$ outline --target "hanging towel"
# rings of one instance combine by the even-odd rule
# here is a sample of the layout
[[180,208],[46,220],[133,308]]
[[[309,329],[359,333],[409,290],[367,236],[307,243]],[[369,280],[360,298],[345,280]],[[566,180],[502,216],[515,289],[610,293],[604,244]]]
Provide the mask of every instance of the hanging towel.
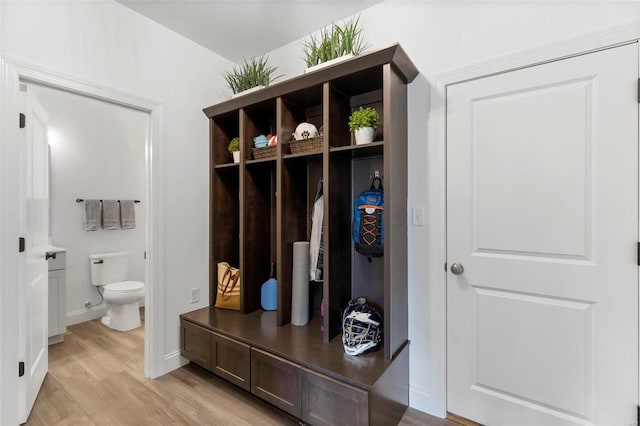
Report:
[[96,199],[88,199],[84,201],[84,214],[83,223],[85,231],[95,231],[99,229],[101,216],[101,207],[100,200]]
[[323,190],[323,182],[321,178],[318,183],[312,215],[312,226],[310,242],[310,264],[310,279],[313,281],[323,281],[323,215],[324,211]]
[[134,200],[120,200],[120,213],[121,223],[122,229],[136,229],[135,209],[135,205]]
[[104,230],[111,230],[120,229],[120,213],[119,204],[117,200],[103,200],[102,205],[102,211],[103,209],[102,218],[102,226]]

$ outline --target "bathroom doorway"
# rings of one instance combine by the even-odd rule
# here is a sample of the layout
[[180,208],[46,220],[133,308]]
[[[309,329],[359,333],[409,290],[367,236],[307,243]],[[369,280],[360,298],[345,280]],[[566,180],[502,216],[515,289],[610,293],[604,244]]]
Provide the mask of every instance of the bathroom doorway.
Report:
[[[156,101],[120,90],[86,81],[12,61],[0,60],[0,90],[3,94],[0,109],[3,118],[0,128],[5,142],[2,148],[4,158],[12,160],[4,162],[1,192],[4,206],[18,206],[21,200],[15,177],[20,175],[20,134],[24,129],[19,128],[17,117],[21,113],[20,88],[22,84],[38,84],[141,111],[149,116],[145,141],[145,200],[145,239],[146,248],[145,279],[146,294],[145,300],[144,367],[144,375],[149,378],[156,378],[167,371],[164,343],[166,325],[163,319],[164,305],[164,223],[163,194],[164,166],[161,160],[163,153],[163,105]],[[0,372],[0,392],[2,404],[1,418],[3,423],[16,423],[19,394],[15,392],[21,381],[14,373],[19,360],[18,351],[21,333],[14,320],[20,317],[21,308],[15,301],[19,299],[20,263],[23,257],[8,244],[2,245],[3,259],[3,292],[2,304],[3,319],[0,323],[3,339],[1,347],[3,355]],[[20,235],[17,226],[20,216],[19,209],[2,209],[3,233],[6,241],[16,241]],[[38,259],[46,268],[44,249]]]
[[[102,253],[127,252],[126,280],[145,283],[146,215],[145,160],[145,148],[148,132],[149,115],[142,111],[39,84],[27,84],[26,90],[38,100],[48,117],[49,175],[49,242],[52,254],[58,252],[56,262],[50,262],[49,303],[49,343],[61,340],[65,325],[73,325],[102,317],[107,313],[102,294],[102,288],[92,285],[89,256]],[[115,221],[103,215],[104,224],[100,226],[98,217],[86,227],[83,223],[84,213],[90,199],[117,200],[116,209],[107,212],[115,216]],[[118,204],[124,204],[126,199],[136,201],[130,211],[131,217],[126,223],[120,224]],[[56,315],[65,317],[63,325]],[[144,306],[144,299],[139,305]]]

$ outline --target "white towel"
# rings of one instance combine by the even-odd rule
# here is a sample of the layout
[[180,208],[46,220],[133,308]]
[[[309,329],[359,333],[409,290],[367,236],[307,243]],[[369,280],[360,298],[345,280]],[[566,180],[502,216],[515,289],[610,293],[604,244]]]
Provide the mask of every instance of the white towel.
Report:
[[103,200],[102,205],[102,225],[103,229],[107,230],[111,230],[120,229],[120,213],[119,204],[117,200]]
[[95,231],[99,229],[101,216],[101,209],[100,200],[96,199],[88,199],[84,201],[84,214],[83,223],[85,231]]
[[121,223],[122,229],[136,229],[135,208],[135,204],[134,200],[120,200],[120,213]]

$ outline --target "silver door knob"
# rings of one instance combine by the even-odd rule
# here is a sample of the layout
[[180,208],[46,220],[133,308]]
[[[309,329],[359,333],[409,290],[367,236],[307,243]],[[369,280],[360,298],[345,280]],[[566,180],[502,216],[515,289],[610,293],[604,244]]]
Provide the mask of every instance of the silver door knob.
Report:
[[463,274],[464,270],[464,268],[462,264],[458,263],[453,263],[451,266],[450,271],[455,275],[459,275]]

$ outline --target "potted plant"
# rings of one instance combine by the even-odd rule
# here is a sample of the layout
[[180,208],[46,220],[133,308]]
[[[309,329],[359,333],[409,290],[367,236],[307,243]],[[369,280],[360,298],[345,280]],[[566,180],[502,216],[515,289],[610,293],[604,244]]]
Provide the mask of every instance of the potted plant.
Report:
[[229,152],[231,152],[233,156],[234,163],[239,163],[240,161],[240,142],[239,137],[234,137],[230,142],[228,148]]
[[379,116],[377,111],[371,107],[364,108],[360,107],[359,109],[353,112],[349,119],[349,130],[355,134],[356,145],[371,143],[373,140],[374,132],[379,126]]
[[313,71],[320,64],[327,65],[338,60],[360,54],[367,47],[363,44],[362,35],[358,17],[347,22],[342,26],[334,24],[329,28],[323,28],[320,32],[318,36],[310,35],[308,40],[304,40],[304,59],[308,68],[305,72]]
[[262,56],[252,58],[249,60],[244,59],[242,65],[233,67],[231,71],[225,71],[224,76],[229,88],[233,91],[234,95],[241,93],[253,88],[259,88],[268,86],[273,81],[282,76],[272,76],[278,68],[268,65],[268,57]]

